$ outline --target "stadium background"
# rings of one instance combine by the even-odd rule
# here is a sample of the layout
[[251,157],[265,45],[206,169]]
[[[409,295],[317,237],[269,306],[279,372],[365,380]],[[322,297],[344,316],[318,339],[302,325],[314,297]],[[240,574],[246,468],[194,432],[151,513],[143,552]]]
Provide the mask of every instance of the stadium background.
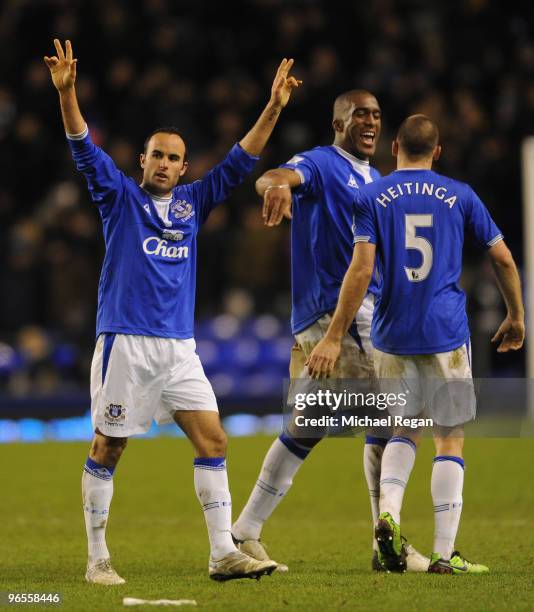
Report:
[[[375,93],[383,109],[383,132],[374,163],[383,174],[391,170],[390,142],[400,121],[409,113],[426,112],[439,123],[444,151],[436,170],[469,182],[486,202],[521,267],[522,257],[520,146],[523,137],[534,132],[534,19],[526,5],[478,0],[429,3],[422,0],[360,2],[253,0],[220,4],[213,2],[97,0],[4,0],[0,14],[0,144],[0,441],[87,438],[91,434],[88,419],[88,372],[93,349],[97,283],[103,252],[100,222],[81,177],[75,172],[63,135],[57,97],[41,57],[53,52],[52,37],[71,38],[78,61],[77,92],[94,139],[105,148],[125,173],[140,176],[137,160],[146,134],[159,125],[176,125],[184,134],[189,152],[188,182],[200,177],[247,131],[267,99],[275,67],[282,57],[295,57],[295,73],[305,84],[293,95],[253,176],[211,215],[200,235],[197,298],[197,340],[205,368],[218,394],[223,414],[267,415],[278,412],[291,343],[289,327],[289,224],[271,230],[263,227],[253,179],[300,151],[332,141],[331,106],[338,92],[361,86]],[[524,355],[498,356],[488,341],[505,313],[486,260],[468,249],[463,283],[468,293],[476,376],[514,377],[524,375]],[[275,421],[251,417],[225,422],[231,433],[277,428]]]

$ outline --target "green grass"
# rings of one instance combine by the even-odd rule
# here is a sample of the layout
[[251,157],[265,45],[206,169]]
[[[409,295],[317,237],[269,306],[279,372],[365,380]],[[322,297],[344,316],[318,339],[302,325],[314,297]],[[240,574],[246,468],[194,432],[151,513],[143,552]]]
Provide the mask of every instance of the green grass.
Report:
[[[54,443],[0,446],[0,590],[27,592],[61,591],[63,599],[62,609],[101,611],[122,609],[122,597],[196,599],[200,608],[220,610],[323,610],[339,608],[365,610],[525,610],[534,609],[534,532],[532,519],[534,504],[534,439],[469,439],[466,443],[466,466],[463,515],[457,545],[467,557],[491,566],[491,576],[376,575],[370,571],[371,531],[368,500],[361,465],[362,440],[346,439],[326,440],[312,453],[296,478],[295,485],[267,525],[263,534],[273,557],[290,565],[289,574],[218,584],[207,579],[208,548],[203,516],[195,496],[192,481],[192,453],[186,440],[132,440],[116,473],[108,542],[116,568],[128,581],[121,587],[100,587],[84,583],[86,546],[80,497],[81,468],[87,452],[87,444]],[[406,493],[402,529],[418,549],[428,553],[432,543],[433,517],[429,486],[432,452],[431,440],[424,440]],[[232,438],[228,458],[230,482],[233,494],[234,514],[241,510],[272,438]]]

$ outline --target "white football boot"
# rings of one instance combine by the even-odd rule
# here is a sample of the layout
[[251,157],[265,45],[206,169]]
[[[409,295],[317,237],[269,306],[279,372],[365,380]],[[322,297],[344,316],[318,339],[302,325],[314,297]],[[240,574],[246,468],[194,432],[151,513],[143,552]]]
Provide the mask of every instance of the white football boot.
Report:
[[93,584],[110,585],[117,585],[124,584],[126,581],[116,573],[116,571],[112,568],[111,563],[109,558],[105,559],[101,559],[90,565],[88,564],[85,576],[86,581]]
[[234,579],[249,578],[259,579],[262,575],[270,575],[276,568],[276,563],[270,560],[259,561],[238,550],[228,554],[220,560],[216,561],[210,559],[209,564],[209,577],[214,580],[219,581],[225,581]]
[[404,543],[404,546],[406,554],[406,567],[407,571],[412,572],[427,572],[430,564],[430,559],[419,552],[409,543]]
[[268,554],[265,547],[260,540],[251,540],[237,541],[237,545],[238,549],[251,557],[259,561],[270,561],[276,564],[276,570],[274,571],[285,573],[283,572],[288,572],[288,566],[277,562],[271,559]]

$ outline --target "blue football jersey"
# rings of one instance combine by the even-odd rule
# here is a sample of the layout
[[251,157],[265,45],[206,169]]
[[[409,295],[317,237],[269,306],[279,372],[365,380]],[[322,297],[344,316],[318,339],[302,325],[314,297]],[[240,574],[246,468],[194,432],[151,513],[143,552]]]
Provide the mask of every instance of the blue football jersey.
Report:
[[228,196],[232,188],[239,184],[253,168],[258,158],[250,155],[236,144],[221,163],[216,166],[201,180],[173,188],[169,213],[170,225],[166,225],[159,216],[150,195],[133,180],[118,170],[113,161],[104,151],[95,145],[88,135],[80,139],[68,139],[76,166],[85,176],[92,199],[97,205],[102,219],[106,251],[98,290],[97,335],[105,332],[185,339],[193,337],[196,275],[197,232],[211,210]]
[[376,243],[378,264],[382,274],[381,292],[376,301],[371,335],[374,346],[382,351],[395,354],[431,354],[454,350],[468,341],[469,333],[464,294],[458,285],[461,273],[464,238],[466,230],[481,248],[489,248],[504,238],[483,203],[469,186],[429,170],[401,169],[357,191],[354,205],[354,241]]
[[[307,328],[326,313],[335,310],[342,281],[352,259],[352,204],[359,187],[379,178],[380,174],[366,162],[358,159],[337,146],[322,146],[296,155],[281,167],[291,169],[298,173],[301,179],[301,185],[293,191],[291,237],[292,303],[292,330],[294,335]],[[368,290],[374,293],[378,291],[377,281],[373,280]]]

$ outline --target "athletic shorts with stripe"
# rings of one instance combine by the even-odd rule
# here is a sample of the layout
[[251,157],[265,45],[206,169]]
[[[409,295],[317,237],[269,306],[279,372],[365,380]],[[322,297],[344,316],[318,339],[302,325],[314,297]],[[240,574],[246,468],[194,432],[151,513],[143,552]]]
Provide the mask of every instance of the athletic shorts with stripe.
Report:
[[147,432],[155,419],[158,424],[172,423],[174,412],[178,410],[190,411],[197,410],[218,411],[216,399],[211,385],[207,379],[196,351],[195,339],[179,339],[117,334],[101,334],[97,340],[91,368],[91,410],[93,427],[105,435],[115,437],[126,437]]

